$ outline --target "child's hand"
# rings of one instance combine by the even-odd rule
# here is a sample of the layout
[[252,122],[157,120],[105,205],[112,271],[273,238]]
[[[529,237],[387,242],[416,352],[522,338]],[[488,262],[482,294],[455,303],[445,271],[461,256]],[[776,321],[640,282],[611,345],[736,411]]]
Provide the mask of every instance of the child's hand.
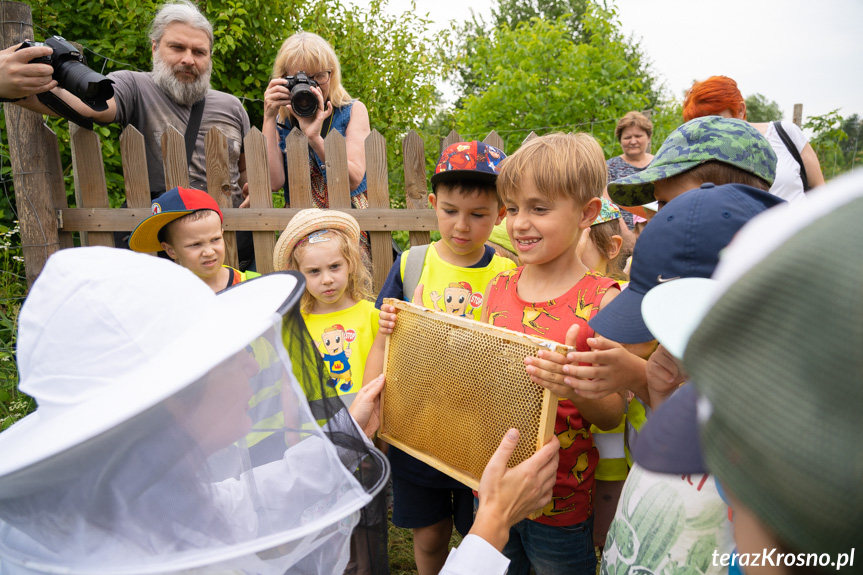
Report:
[[[381,307],[379,317],[379,334],[388,335],[392,333],[395,327],[396,318],[398,311],[394,306],[384,303]],[[423,291],[423,284],[419,284],[415,289],[412,302],[417,305],[422,305]]]
[[[625,349],[621,344],[599,336],[586,340],[592,351],[585,352],[571,352],[567,355],[568,363],[563,368],[565,375],[563,381],[577,396],[587,399],[597,399],[616,393],[643,386],[646,377],[645,372],[646,361]],[[584,362],[591,365],[578,365]]]
[[651,408],[655,409],[683,383],[687,380],[688,376],[677,361],[663,346],[659,345],[656,350],[649,358],[645,368]]
[[[574,395],[573,389],[565,383],[565,373],[564,368],[569,362],[568,356],[552,351],[543,349],[538,351],[537,358],[531,357],[525,357],[524,362],[531,381],[549,390],[558,397],[572,399]],[[566,333],[565,344],[574,348],[577,340],[578,324],[573,324]]]

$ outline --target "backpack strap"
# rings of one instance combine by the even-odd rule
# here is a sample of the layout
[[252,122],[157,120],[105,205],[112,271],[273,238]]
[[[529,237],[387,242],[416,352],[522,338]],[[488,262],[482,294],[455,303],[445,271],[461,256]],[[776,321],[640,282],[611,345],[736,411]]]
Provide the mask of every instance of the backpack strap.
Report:
[[196,146],[197,137],[200,129],[206,96],[193,105],[190,111],[190,116],[184,136],[187,160],[187,168],[191,168],[191,159]]
[[789,152],[799,165],[800,169],[800,175],[805,193],[811,189],[809,185],[807,176],[804,164],[799,152],[787,133],[782,126],[780,121],[774,121],[773,124],[781,140],[782,140]]
[[406,258],[403,280],[403,294],[405,301],[411,302],[415,290],[419,283],[423,268],[427,252],[431,244],[429,244],[412,247],[402,256]]

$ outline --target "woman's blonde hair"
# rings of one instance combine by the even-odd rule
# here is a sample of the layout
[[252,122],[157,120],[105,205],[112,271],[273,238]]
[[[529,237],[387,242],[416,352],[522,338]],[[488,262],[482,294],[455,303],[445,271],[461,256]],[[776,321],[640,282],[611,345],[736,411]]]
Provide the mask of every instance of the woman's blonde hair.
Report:
[[351,97],[341,84],[341,70],[338,58],[331,45],[319,35],[309,32],[299,32],[287,38],[283,43],[276,56],[273,71],[273,79],[285,77],[295,70],[305,71],[310,74],[326,70],[331,70],[329,84],[329,99],[335,107],[342,107],[351,101]]
[[[334,236],[339,243],[340,252],[347,262],[349,267],[348,283],[345,291],[354,301],[373,300],[372,280],[366,255],[360,250],[359,244],[351,241],[350,237],[342,230],[327,229],[324,234]],[[304,239],[300,241],[292,252],[289,264],[289,270],[301,271],[300,267],[302,255],[307,251],[310,243]],[[310,313],[314,305],[314,297],[306,290],[301,299],[301,312]]]
[[498,194],[504,202],[516,195],[521,187],[522,178],[530,177],[538,190],[549,198],[570,197],[579,205],[584,205],[593,198],[600,197],[607,184],[607,166],[602,148],[594,137],[586,133],[550,133],[527,142],[514,153],[502,161],[497,183]]

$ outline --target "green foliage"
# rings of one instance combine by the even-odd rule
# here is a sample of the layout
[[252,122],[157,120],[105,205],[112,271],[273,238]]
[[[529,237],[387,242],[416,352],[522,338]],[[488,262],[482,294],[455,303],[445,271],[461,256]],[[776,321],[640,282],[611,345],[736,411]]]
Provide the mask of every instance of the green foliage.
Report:
[[815,136],[809,140],[820,161],[823,175],[828,180],[861,165],[863,158],[858,142],[863,123],[856,113],[847,119],[843,118],[837,109],[823,115],[809,117],[802,127],[811,131]]
[[[477,135],[496,129],[506,141],[507,152],[513,151],[531,130],[541,133],[555,130],[568,131],[594,131],[598,124],[615,123],[627,111],[649,109],[657,102],[652,90],[652,79],[643,79],[643,63],[633,52],[633,47],[621,35],[613,12],[591,4],[582,19],[584,41],[572,42],[571,29],[563,18],[550,21],[536,17],[513,28],[505,24],[496,29],[492,36],[473,39],[471,61],[462,60],[461,64],[470,68],[477,90],[466,91],[457,116],[460,133]],[[617,145],[613,137],[601,143],[610,149]],[[466,59],[467,51],[460,56]]]
[[779,105],[776,101],[769,100],[761,94],[757,93],[745,98],[746,109],[747,113],[747,121],[755,123],[776,121],[781,120],[783,116]]
[[16,323],[18,312],[23,301],[26,289],[23,260],[21,252],[18,223],[14,221],[12,228],[0,224],[0,432],[36,408],[33,399],[17,391],[18,375],[15,357]]
[[[271,76],[275,56],[285,37],[302,30],[316,32],[332,43],[342,63],[344,84],[350,95],[363,101],[369,109],[371,123],[387,140],[391,173],[397,176],[402,172],[400,141],[408,129],[418,126],[433,115],[437,98],[434,88],[439,71],[437,44],[423,39],[429,22],[410,11],[396,18],[385,13],[385,0],[374,0],[364,7],[348,6],[337,1],[313,0],[199,0],[198,5],[214,25],[212,88],[236,95],[243,101],[253,126],[261,127],[263,111],[262,97]],[[149,23],[162,1],[158,0],[83,0],[71,11],[66,0],[33,0],[33,17],[37,40],[51,34],[59,34],[82,45],[90,67],[105,73],[121,69],[149,70],[151,66],[151,46],[144,23]],[[119,144],[120,127],[113,125],[100,129],[111,205],[116,206],[123,201],[123,183]],[[64,121],[53,126],[61,141],[61,156],[64,166],[69,166],[68,134]],[[71,192],[71,178],[66,181]]]

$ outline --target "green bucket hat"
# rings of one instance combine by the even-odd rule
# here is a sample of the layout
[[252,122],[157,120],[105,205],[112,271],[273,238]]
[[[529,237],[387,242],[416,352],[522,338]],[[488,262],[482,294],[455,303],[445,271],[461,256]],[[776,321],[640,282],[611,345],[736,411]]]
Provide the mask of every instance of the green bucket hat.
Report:
[[654,201],[653,183],[682,173],[708,161],[714,160],[728,164],[762,178],[771,185],[774,181],[777,158],[769,142],[753,127],[745,121],[717,116],[706,116],[691,120],[678,128],[668,136],[652,161],[644,170],[609,183],[608,192],[614,202],[623,206],[638,206]]

